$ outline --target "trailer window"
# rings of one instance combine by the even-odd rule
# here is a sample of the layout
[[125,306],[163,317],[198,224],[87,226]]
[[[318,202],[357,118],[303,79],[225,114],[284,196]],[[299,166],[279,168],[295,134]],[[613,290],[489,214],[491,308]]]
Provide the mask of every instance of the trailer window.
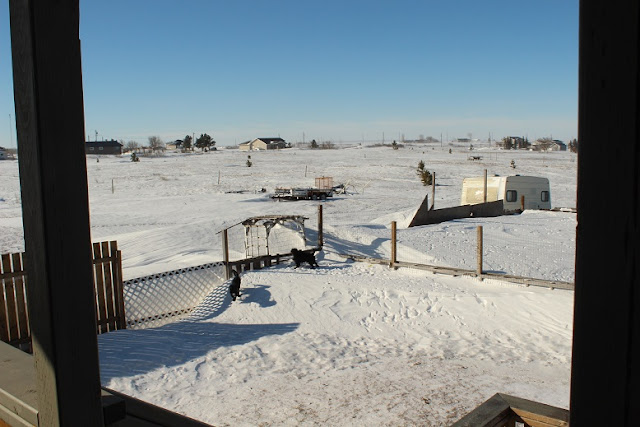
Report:
[[548,202],[549,200],[549,192],[547,191],[542,191],[541,194],[541,201],[544,202]]
[[509,202],[516,202],[517,200],[517,191],[515,190],[507,190],[506,195],[506,201]]

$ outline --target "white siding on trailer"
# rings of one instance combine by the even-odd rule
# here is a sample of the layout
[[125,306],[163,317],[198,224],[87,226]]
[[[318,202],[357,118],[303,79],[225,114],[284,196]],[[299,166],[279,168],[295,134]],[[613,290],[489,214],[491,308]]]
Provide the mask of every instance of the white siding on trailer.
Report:
[[[547,178],[527,176],[517,176],[499,177],[487,177],[487,202],[499,200],[503,200],[505,210],[509,211],[521,209],[521,197],[525,196],[525,209],[551,209],[550,193],[549,182]],[[461,199],[461,205],[484,203],[484,177],[464,178]],[[546,192],[547,200],[543,200],[543,192]]]
[[[505,191],[517,191],[516,201],[510,202],[504,201],[505,210],[516,210],[522,208],[521,201],[522,196],[524,196],[524,209],[551,209],[549,182],[547,178],[524,176],[511,176],[506,178]],[[542,191],[546,191],[549,196],[547,202],[542,201]]]
[[[475,177],[473,178],[465,178],[463,181],[463,186],[461,200],[461,205],[484,203],[484,177]],[[487,202],[497,201],[503,198],[504,194],[503,190],[505,177],[487,177]]]

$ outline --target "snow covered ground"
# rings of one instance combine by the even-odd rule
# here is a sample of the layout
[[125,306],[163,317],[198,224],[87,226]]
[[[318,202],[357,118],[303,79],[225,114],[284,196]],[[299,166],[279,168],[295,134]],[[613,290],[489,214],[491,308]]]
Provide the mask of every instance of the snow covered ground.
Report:
[[[550,179],[553,207],[575,207],[577,162],[574,153],[508,152],[477,144],[472,154],[482,156],[482,161],[469,161],[467,146],[425,145],[392,148],[361,146],[331,150],[292,149],[250,153],[253,167],[246,167],[247,153],[225,148],[205,154],[172,153],[131,163],[127,157],[87,157],[93,241],[117,240],[122,253],[125,279],[222,260],[219,230],[252,216],[270,214],[304,215],[314,219],[318,203],[324,204],[325,248],[318,256],[320,269],[283,265],[242,275],[243,297],[232,304],[223,285],[204,300],[189,318],[153,329],[120,331],[99,336],[102,380],[104,385],[216,425],[448,425],[498,391],[568,408],[573,306],[573,292],[521,286],[500,281],[438,275],[420,271],[349,262],[337,255],[347,253],[389,258],[389,222],[398,221],[399,253],[411,259],[473,269],[476,258],[466,256],[467,247],[477,225],[485,226],[486,269],[572,282],[576,220],[572,213],[528,211],[521,215],[457,221],[409,229],[405,228],[430,188],[422,186],[414,170],[420,160],[437,175],[436,208],[458,205],[463,177],[490,174],[542,175]],[[0,161],[0,253],[23,250],[17,161]],[[268,195],[277,186],[312,186],[316,176],[333,176],[335,184],[346,183],[349,193],[322,202],[273,202]]]

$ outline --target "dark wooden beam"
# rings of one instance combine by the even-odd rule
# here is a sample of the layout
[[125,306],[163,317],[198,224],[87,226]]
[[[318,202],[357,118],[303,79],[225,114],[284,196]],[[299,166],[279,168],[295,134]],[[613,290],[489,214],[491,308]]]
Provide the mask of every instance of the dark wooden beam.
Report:
[[103,425],[92,275],[89,213],[84,135],[84,121],[79,32],[79,0],[42,1],[10,0],[10,18],[19,166],[22,200],[29,301],[36,373],[39,419],[40,425],[71,425],[94,426]]
[[640,332],[639,226],[640,218],[640,70],[638,62],[640,9],[638,1],[614,0],[604,2],[581,0],[580,5],[579,96],[579,142],[575,303],[571,391],[571,426],[604,425],[627,426],[636,425],[640,419]]

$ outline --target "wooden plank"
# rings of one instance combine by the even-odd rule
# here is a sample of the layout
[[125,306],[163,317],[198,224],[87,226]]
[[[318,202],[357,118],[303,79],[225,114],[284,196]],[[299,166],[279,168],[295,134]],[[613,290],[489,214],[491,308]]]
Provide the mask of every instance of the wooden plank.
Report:
[[118,315],[117,317],[118,319],[116,323],[117,329],[126,329],[126,317],[124,299],[123,287],[122,264],[122,256],[121,251],[117,249],[117,242],[114,241],[112,245],[115,251],[117,259],[115,266],[115,272],[116,296],[117,311]]
[[[19,328],[18,338],[21,339],[26,338],[30,338],[29,318],[28,314],[27,301],[26,288],[24,279],[24,275],[14,278],[17,310],[17,317]],[[23,262],[22,264],[23,254],[21,253],[14,253],[12,256],[13,272],[22,272],[23,268]]]
[[127,416],[136,419],[127,425],[126,420],[121,425],[152,426],[169,426],[192,427],[210,427],[210,425],[185,416],[151,404],[122,393],[103,387],[106,392],[125,401],[125,405]]
[[112,256],[101,256],[103,257],[95,258],[92,261],[93,266],[94,265],[99,264],[103,264],[113,262],[117,259],[116,258]]
[[508,404],[501,398],[499,394],[495,394],[490,398],[453,424],[451,427],[487,427],[513,425],[508,423],[512,422],[513,414]]
[[[9,342],[9,331],[8,327],[6,307],[5,290],[5,283],[13,279],[0,279],[0,340],[5,342]],[[2,272],[2,278],[7,272],[4,267],[5,263],[4,262],[0,262],[0,268]],[[2,255],[2,261],[4,261],[5,255]]]
[[32,356],[12,346],[2,343],[0,343],[0,377],[0,406],[5,408],[21,420],[23,424],[11,424],[14,425],[38,425],[38,402],[36,390],[36,379],[34,365]]
[[[9,279],[4,281],[4,286],[5,298],[8,336],[10,341],[14,340],[18,338],[18,323],[16,305],[14,279]],[[9,254],[2,254],[2,265],[4,271],[12,271],[11,259]]]
[[568,423],[562,421],[544,417],[524,411],[517,411],[513,410],[525,424],[525,425],[533,427],[568,427]]
[[0,280],[5,279],[10,279],[18,277],[21,277],[25,275],[25,272],[21,271],[20,272],[16,272],[10,271],[12,272],[4,272],[0,274]]
[[565,409],[560,408],[518,397],[500,393],[499,395],[508,403],[513,412],[529,425],[533,427],[546,427],[550,426],[561,427],[566,427],[569,423],[569,411]]
[[97,322],[98,325],[105,326],[109,325],[112,323],[114,323],[117,318],[118,317],[112,316],[114,317],[108,317],[104,319],[102,319],[98,321]]
[[[102,269],[104,276],[105,300],[107,315],[106,319],[114,319],[108,323],[107,328],[108,331],[112,331],[116,329],[115,318],[115,307],[112,275],[111,262],[111,261],[102,264]],[[111,248],[109,242],[102,242],[101,245],[103,254],[108,254],[108,258],[112,258],[113,253],[111,252]]]
[[[96,309],[97,319],[97,333],[100,334],[107,331],[106,326],[100,326],[103,320],[107,318],[107,313],[106,308],[105,297],[104,282],[102,265],[97,263],[94,267],[95,291],[97,303]],[[93,251],[94,257],[102,257],[102,247],[100,243],[93,243]]]
[[[0,378],[0,389],[5,393],[0,393],[0,419],[8,419],[11,426],[28,426],[43,425],[38,423],[39,406],[36,388],[36,379],[33,356],[6,345],[0,345],[0,370],[3,374]],[[122,399],[113,395],[105,390],[101,390],[103,411],[105,418],[105,425],[109,425],[124,417],[125,405]],[[4,425],[0,420],[0,427]]]

